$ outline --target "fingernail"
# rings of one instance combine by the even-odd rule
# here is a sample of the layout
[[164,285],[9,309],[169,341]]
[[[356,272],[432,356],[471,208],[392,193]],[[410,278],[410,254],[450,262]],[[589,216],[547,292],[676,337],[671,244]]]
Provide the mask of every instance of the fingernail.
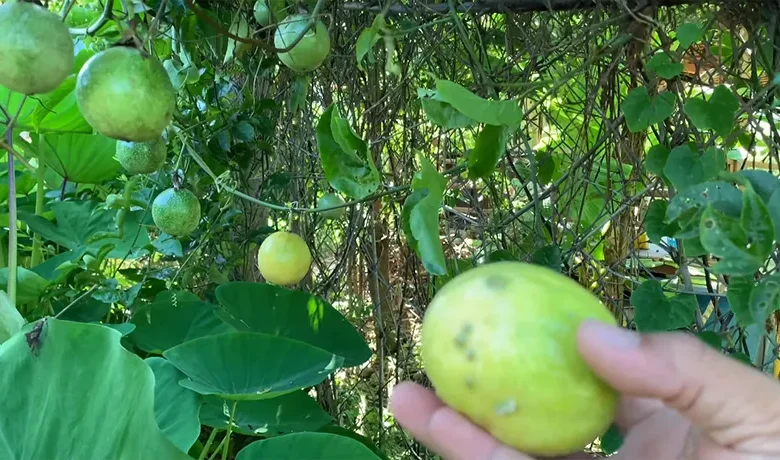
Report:
[[601,322],[590,320],[583,322],[583,333],[591,339],[598,342],[605,347],[625,349],[634,349],[639,347],[641,343],[641,337],[638,333],[615,326],[609,325]]

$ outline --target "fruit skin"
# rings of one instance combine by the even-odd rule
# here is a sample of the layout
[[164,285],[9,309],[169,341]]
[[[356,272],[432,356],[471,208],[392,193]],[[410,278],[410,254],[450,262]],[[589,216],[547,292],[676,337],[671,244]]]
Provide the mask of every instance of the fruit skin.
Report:
[[116,147],[116,158],[125,170],[131,175],[140,174],[149,174],[160,170],[164,164],[167,157],[167,146],[161,139],[156,141],[141,143],[118,141]]
[[298,235],[290,232],[278,231],[268,236],[261,245],[258,251],[258,268],[265,279],[270,283],[282,286],[288,286],[296,284],[304,278],[309,270],[312,260],[310,251],[305,241]]
[[[319,67],[330,53],[331,43],[327,28],[319,19],[314,28],[307,31],[305,37],[298,42],[292,49],[284,53],[278,53],[279,59],[288,67],[299,72],[306,72],[311,71]],[[279,24],[274,37],[275,48],[285,48],[292,44],[308,23],[308,16],[297,14],[289,16]]]
[[270,11],[267,5],[266,0],[257,0],[254,6],[254,16],[256,20],[261,26],[266,27],[271,23],[271,18]]
[[[325,194],[318,200],[317,207],[320,208],[328,208],[345,204],[345,202],[341,196],[333,193]],[[337,219],[342,217],[345,213],[346,208],[339,208],[326,211],[320,213],[321,216],[328,219]]]
[[596,297],[572,280],[547,268],[519,262],[506,261],[482,265],[456,276],[437,293],[428,308],[423,321],[421,344],[423,365],[440,399],[506,444],[532,456],[564,456],[580,450],[606,431],[614,419],[618,400],[617,392],[597,377],[580,356],[576,344],[576,329],[586,317],[613,325],[617,322]]
[[157,59],[136,48],[124,46],[115,46],[93,56],[84,64],[77,78],[76,93],[79,107],[86,120],[96,131],[105,136],[120,140],[136,142],[149,142],[158,140],[171,121],[175,108],[175,90],[165,69]]
[[201,207],[198,199],[192,192],[186,189],[177,190],[173,188],[169,188],[159,194],[155,199],[152,206],[152,217],[154,222],[158,229],[172,236],[186,236],[193,232],[198,226],[201,216]]
[[25,94],[39,94],[53,91],[73,72],[74,62],[74,45],[67,27],[56,14],[35,4],[24,2],[11,2],[0,6],[0,64],[0,84],[11,90]]

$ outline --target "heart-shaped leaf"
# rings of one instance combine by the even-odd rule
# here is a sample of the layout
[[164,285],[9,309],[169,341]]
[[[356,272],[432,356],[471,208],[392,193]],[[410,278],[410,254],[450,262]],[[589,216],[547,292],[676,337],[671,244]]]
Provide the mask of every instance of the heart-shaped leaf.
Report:
[[235,412],[233,412],[234,401],[229,401],[213,396],[204,396],[204,404],[200,412],[200,419],[203,424],[210,427],[220,429],[227,429],[232,415],[233,423],[233,431],[248,435],[256,435],[268,437],[296,432],[315,431],[329,423],[334,419],[324,411],[317,401],[310,397],[303,391],[297,391],[274,398],[252,401],[239,401],[235,406]]
[[152,370],[139,358],[120,345],[121,333],[101,325],[49,319],[32,330],[41,330],[38,339],[33,341],[37,355],[31,349],[25,334],[18,334],[0,346],[0,408],[0,440],[0,458],[20,460],[61,459],[102,459],[135,460],[142,458],[166,460],[186,460],[190,458],[166,438],[155,421],[154,406],[155,379]]
[[266,459],[287,460],[316,459],[321,460],[375,460],[379,459],[371,450],[361,443],[348,437],[325,433],[295,433],[254,442],[250,444],[238,453],[236,460],[262,460]]
[[321,383],[330,374],[342,365],[344,359],[329,352],[295,340],[266,334],[249,332],[234,332],[225,334],[207,336],[189,341],[165,351],[162,355],[189,377],[179,384],[203,395],[217,395],[225,399],[240,400],[268,399]]
[[738,100],[730,88],[724,85],[720,85],[714,91],[709,100],[700,97],[688,99],[684,107],[685,113],[689,116],[696,127],[702,130],[711,129],[724,138],[730,133],[734,127],[734,118],[739,106]]
[[331,305],[320,297],[304,292],[264,283],[234,282],[217,287],[215,293],[217,299],[224,309],[215,312],[223,321],[238,330],[276,335],[304,342],[344,358],[344,367],[359,366],[370,358],[372,353],[365,340],[349,321]]
[[643,332],[668,331],[686,327],[692,323],[697,305],[696,296],[685,294],[667,298],[659,281],[653,280],[647,280],[638,287],[631,295],[631,302],[635,310],[635,321],[637,325],[637,329]]
[[223,322],[216,314],[218,307],[202,301],[191,293],[167,291],[159,294],[153,303],[139,307],[133,313],[131,322],[137,327],[130,338],[136,347],[149,353],[160,354],[164,351],[193,339],[205,336],[233,332],[233,328]]
[[669,92],[664,92],[651,97],[646,87],[639,87],[630,91],[623,102],[623,111],[626,122],[631,132],[639,132],[647,129],[652,125],[661,122],[673,114],[674,96]]

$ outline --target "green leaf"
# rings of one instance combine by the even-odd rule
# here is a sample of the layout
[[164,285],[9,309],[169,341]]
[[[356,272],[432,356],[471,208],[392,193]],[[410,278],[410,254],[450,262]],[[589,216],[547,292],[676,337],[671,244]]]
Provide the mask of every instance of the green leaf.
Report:
[[651,98],[646,87],[639,87],[630,91],[623,102],[623,111],[626,122],[631,132],[639,132],[647,129],[652,125],[661,122],[673,114],[674,100],[674,96],[668,92],[664,92],[654,96]]
[[436,92],[424,89],[418,89],[418,96],[427,118],[433,123],[445,129],[455,129],[467,127],[476,124],[474,120],[463,114],[450,105],[435,98]]
[[390,460],[390,458],[375,445],[370,439],[355,432],[337,425],[332,424],[317,430],[320,432],[338,435],[350,438],[358,441],[368,448],[378,457],[382,460]]
[[624,443],[624,439],[616,425],[612,424],[607,431],[601,438],[600,446],[606,455],[610,455],[616,453]]
[[546,185],[550,183],[555,173],[556,165],[555,161],[551,153],[547,150],[538,152],[535,156],[537,173],[537,183],[541,185]]
[[[104,319],[111,309],[111,304],[103,302],[92,297],[84,297],[80,299],[73,299],[63,296],[52,300],[52,304],[53,312],[58,315],[59,319],[81,322],[96,322]],[[70,307],[66,311],[62,312],[66,307]]]
[[652,147],[647,153],[645,163],[645,167],[647,171],[665,179],[664,170],[670,154],[670,149],[664,145],[659,144]]
[[155,379],[151,368],[138,357],[121,347],[121,333],[102,325],[70,322],[51,318],[45,321],[36,348],[38,355],[32,354],[25,334],[18,334],[0,346],[0,385],[5,391],[0,392],[0,436],[0,458],[23,460],[54,459],[101,459],[134,460],[144,458],[167,460],[186,460],[190,458],[166,438],[155,421],[154,406]]
[[703,331],[697,334],[698,338],[708,345],[715,349],[720,351],[723,348],[721,347],[722,339],[718,333],[711,331]]
[[449,104],[458,111],[471,119],[484,124],[509,127],[511,131],[519,127],[522,117],[522,112],[518,103],[511,100],[489,100],[482,98],[456,83],[446,80],[436,80],[436,91],[438,99]]
[[635,310],[635,320],[638,330],[646,332],[669,331],[687,327],[692,323],[697,305],[696,296],[683,294],[668,299],[663,291],[661,283],[655,280],[647,280],[638,287],[631,295],[631,302]]
[[689,145],[685,144],[674,148],[670,153],[664,169],[664,174],[672,183],[678,191],[682,191],[691,186],[716,178],[726,165],[725,154],[721,149],[715,148],[710,148],[700,155],[692,150]]
[[154,302],[140,307],[134,311],[130,321],[137,327],[130,338],[134,345],[140,349],[149,353],[160,354],[169,349],[193,339],[206,336],[232,332],[234,328],[224,323],[216,314],[218,307],[202,301],[191,293],[185,292],[165,291],[157,296]]
[[320,460],[378,460],[378,458],[371,450],[361,443],[348,437],[325,433],[307,432],[309,433],[295,433],[254,442],[247,446],[238,453],[235,460],[261,460],[265,459],[284,460],[315,459]]
[[4,291],[0,291],[0,344],[4,343],[20,331],[21,331],[26,322]]
[[116,147],[116,140],[97,134],[86,134],[70,133],[68,134],[47,134],[42,136],[42,140],[38,146],[38,153],[46,164],[60,175],[72,182],[90,184],[99,184],[118,176],[121,168],[119,162],[115,159]]
[[539,248],[534,251],[531,257],[531,263],[538,265],[547,267],[559,272],[561,271],[562,259],[562,255],[560,247],[556,245],[549,245],[544,247]]
[[98,208],[99,203],[95,201],[66,201],[53,203],[51,207],[56,223],[51,222],[44,218],[22,210],[19,211],[19,219],[26,223],[34,232],[39,233],[42,237],[76,252],[74,259],[81,256],[86,249],[97,254],[104,245],[114,245],[114,249],[109,253],[108,257],[121,259],[126,257],[132,260],[149,253],[144,247],[150,243],[147,230],[140,222],[146,211],[129,212],[124,222],[123,238],[108,237],[93,241],[93,236],[112,229],[116,230],[115,217],[116,211]]
[[734,127],[734,118],[736,113],[739,108],[739,102],[731,89],[724,85],[720,85],[714,91],[711,97],[708,101],[700,97],[688,99],[684,107],[685,112],[690,118],[693,123],[698,129],[703,130],[711,129],[722,137],[726,137]]
[[703,246],[709,253],[722,258],[712,269],[713,273],[735,276],[747,276],[752,274],[762,266],[764,260],[751,250],[748,243],[748,235],[741,225],[740,220],[729,216],[710,206],[703,213],[700,226],[700,239]]
[[263,283],[233,282],[216,287],[215,293],[216,297],[223,309],[216,313],[225,322],[238,330],[272,334],[304,342],[344,358],[344,367],[359,366],[370,359],[372,353],[365,340],[350,322],[337,310],[324,299],[306,292]]
[[699,237],[698,236],[681,240],[681,241],[684,246],[685,250],[685,255],[688,257],[701,257],[710,253],[703,247]]
[[773,194],[778,188],[780,184],[780,179],[770,172],[761,170],[742,170],[735,173],[738,176],[748,180],[756,192],[764,202],[769,202]]
[[154,373],[155,381],[155,391],[154,406],[155,418],[159,427],[169,440],[179,448],[182,452],[187,453],[198,439],[200,433],[201,425],[199,418],[200,404],[199,395],[177,383],[186,377],[170,363],[160,357],[152,357],[144,360]]
[[767,202],[767,209],[772,221],[774,229],[774,234],[776,238],[780,236],[780,189],[776,189],[772,194],[770,198]]
[[[311,397],[304,391],[296,391],[271,399],[238,402],[233,418],[233,431],[243,434],[269,437],[296,432],[315,431],[333,421],[332,417],[322,409],[318,402]],[[207,426],[218,429],[227,429],[233,407],[233,401],[229,401],[213,396],[206,396],[200,412],[200,418],[202,423]]]
[[412,193],[404,203],[402,219],[403,229],[410,246],[415,251],[422,261],[425,268],[430,274],[441,276],[447,274],[445,258],[439,234],[439,212],[442,201],[443,193],[448,180],[438,172],[426,157],[420,157],[421,171],[417,172],[413,178],[411,186]]
[[50,93],[43,95],[34,105],[34,111],[30,116],[22,120],[20,126],[31,125],[37,133],[76,133],[91,134],[93,130],[81,113],[77,103],[75,89],[77,78],[77,74],[72,74],[63,81],[57,89]]
[[690,47],[692,44],[697,42],[703,38],[704,26],[700,24],[690,23],[685,23],[676,29],[676,35],[677,39],[680,44],[680,49],[684,50]]
[[475,146],[468,156],[468,170],[470,179],[487,179],[493,172],[498,162],[506,151],[507,131],[506,127],[493,125],[484,125],[476,140]]
[[780,274],[776,273],[765,277],[753,288],[750,294],[750,308],[751,318],[754,324],[759,324],[763,325],[770,315],[776,311],[780,310]]
[[663,237],[672,237],[679,227],[675,224],[666,224],[665,219],[669,202],[661,199],[657,199],[652,201],[649,205],[645,215],[644,227],[650,241],[657,244],[661,242]]
[[[667,210],[666,221],[671,222],[680,218],[689,218],[700,215],[710,205],[714,208],[732,217],[740,217],[742,205],[742,192],[732,184],[724,181],[715,181],[695,185],[680,192],[672,199]],[[695,219],[698,227],[698,218]]]
[[308,74],[297,74],[292,82],[290,90],[290,112],[295,113],[303,106],[307,99],[307,98],[311,83],[311,76]]
[[[17,285],[16,300],[17,304],[22,304],[34,302],[38,302],[40,297],[46,290],[49,285],[49,281],[34,272],[21,267],[17,267]],[[8,266],[0,269],[0,289],[4,292],[7,288],[9,270]]]
[[317,126],[317,142],[319,154],[326,177],[331,186],[338,191],[354,199],[362,199],[376,191],[380,183],[380,175],[374,164],[366,142],[355,135],[347,121],[340,116],[336,105],[330,105],[320,119]]
[[751,305],[751,295],[755,285],[753,276],[732,276],[729,280],[727,295],[731,310],[733,311],[737,322],[740,326],[746,327],[759,322]]
[[364,29],[359,36],[356,43],[356,57],[358,68],[365,71],[363,64],[365,58],[369,64],[375,64],[375,59],[372,50],[374,45],[382,38],[379,34],[381,29],[385,24],[385,17],[381,14],[379,14],[374,17],[374,21],[370,27]]
[[772,251],[775,236],[774,233],[774,227],[767,207],[759,195],[755,192],[751,186],[744,189],[743,194],[743,203],[741,217],[742,228],[746,231],[748,239],[749,247],[750,252],[760,259],[766,260]]
[[671,79],[676,77],[681,74],[684,68],[683,64],[678,62],[677,63],[673,63],[670,56],[666,52],[662,52],[654,55],[647,63],[647,69],[655,73],[665,79]]
[[234,332],[225,334],[206,336],[189,341],[165,351],[162,355],[189,377],[179,384],[203,395],[217,395],[225,399],[240,400],[270,399],[288,393],[321,383],[324,379],[342,365],[343,359],[326,351],[298,341],[272,335],[250,332]]

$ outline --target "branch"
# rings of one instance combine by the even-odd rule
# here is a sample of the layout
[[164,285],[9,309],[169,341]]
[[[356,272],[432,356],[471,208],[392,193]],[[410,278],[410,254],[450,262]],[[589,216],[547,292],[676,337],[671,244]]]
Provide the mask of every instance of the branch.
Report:
[[[690,4],[713,3],[724,3],[729,0],[486,0],[474,2],[463,2],[455,7],[458,12],[484,13],[507,12],[542,12],[579,10],[615,6],[630,7],[635,10],[650,6],[661,6],[666,7]],[[389,13],[396,14],[422,14],[426,13],[435,14],[447,14],[450,8],[447,3],[418,3],[410,5],[393,4],[389,9]],[[378,13],[382,11],[382,6],[372,3],[348,2],[341,5],[343,9]]]
[[207,23],[220,34],[240,43],[259,47],[267,51],[277,53],[284,53],[289,51],[295,47],[305,36],[309,29],[317,23],[319,13],[324,3],[324,0],[318,0],[306,26],[295,39],[291,44],[283,48],[277,48],[263,40],[241,37],[232,33],[222,25],[194,4],[194,0],[185,0],[185,4],[190,8],[197,17]]

